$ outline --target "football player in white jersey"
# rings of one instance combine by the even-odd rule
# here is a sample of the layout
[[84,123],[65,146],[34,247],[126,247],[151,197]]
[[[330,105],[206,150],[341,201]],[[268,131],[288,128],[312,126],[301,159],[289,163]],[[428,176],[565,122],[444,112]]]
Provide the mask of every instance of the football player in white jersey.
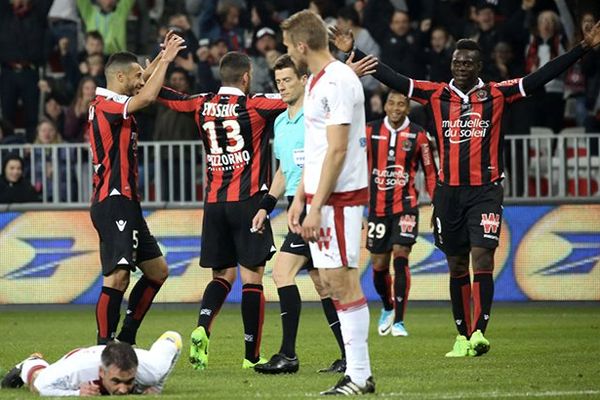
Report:
[[[305,130],[305,161],[302,179],[288,213],[288,221],[291,230],[302,235],[309,242],[314,265],[318,269],[323,283],[336,303],[347,359],[346,375],[334,386],[321,394],[336,395],[355,395],[375,392],[375,385],[371,373],[368,348],[369,311],[360,284],[360,274],[358,269],[363,211],[368,201],[367,165],[363,87],[351,68],[334,58],[329,51],[327,31],[324,22],[316,13],[305,10],[293,15],[282,23],[283,40],[294,63],[307,65],[312,74],[306,84],[304,100]],[[300,219],[305,203],[309,212],[301,224]]]
[[174,367],[181,351],[182,343],[181,337],[177,332],[167,331],[156,340],[149,350],[134,348],[126,342],[109,342],[109,344],[76,349],[69,352],[53,364],[49,364],[39,353],[35,353],[13,368],[3,379],[1,383],[2,388],[18,388],[25,385],[34,393],[44,396],[79,396],[141,394],[156,394],[161,393],[166,380]]

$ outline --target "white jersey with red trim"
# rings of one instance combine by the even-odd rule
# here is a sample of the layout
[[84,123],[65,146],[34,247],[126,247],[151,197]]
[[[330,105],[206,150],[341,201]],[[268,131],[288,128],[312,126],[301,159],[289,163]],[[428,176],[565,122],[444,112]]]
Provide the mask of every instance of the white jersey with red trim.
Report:
[[[92,382],[100,386],[101,393],[105,391],[100,382],[99,371],[101,364],[101,355],[106,345],[99,345],[85,348],[76,349],[68,353],[56,362],[49,365],[43,360],[31,360],[33,364],[40,363],[41,369],[33,384],[39,393],[44,396],[79,396],[79,386],[83,383],[88,383]],[[158,339],[149,350],[136,348],[135,350],[138,360],[138,367],[135,379],[134,393],[140,393],[148,387],[155,387],[161,390],[179,355],[181,349],[170,340]]]
[[305,132],[305,139],[304,190],[309,197],[316,193],[320,178],[324,160],[328,147],[326,127],[333,125],[350,125],[346,157],[332,195],[348,192],[352,192],[367,188],[368,182],[368,173],[366,149],[366,136],[363,88],[358,78],[351,68],[341,62],[336,60],[327,65],[318,75],[311,75],[306,85],[304,100]]

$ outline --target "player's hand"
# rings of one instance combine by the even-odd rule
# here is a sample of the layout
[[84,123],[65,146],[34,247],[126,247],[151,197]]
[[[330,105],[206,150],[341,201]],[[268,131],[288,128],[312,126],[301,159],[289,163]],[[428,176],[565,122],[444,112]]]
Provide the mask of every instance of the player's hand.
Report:
[[590,49],[595,47],[600,44],[600,21],[595,24],[596,25],[584,27],[588,29],[583,31],[584,37],[583,42],[584,48]]
[[186,48],[184,39],[177,35],[171,35],[165,47],[162,59],[171,62],[176,58],[179,51]]
[[315,208],[311,208],[307,215],[302,224],[301,235],[303,239],[307,242],[315,242],[319,240],[319,235],[321,224],[321,213]]
[[528,10],[532,9],[535,5],[536,4],[536,0],[522,0],[522,9],[524,10]]
[[84,383],[80,384],[79,388],[80,392],[80,396],[96,396],[100,395],[100,387],[97,385],[91,382],[86,382],[88,383]]
[[288,226],[291,231],[297,234],[302,234],[302,227],[300,224],[300,218],[304,209],[304,202],[296,196],[293,201],[292,204],[288,210],[287,214],[288,222]]
[[329,27],[329,35],[330,41],[336,48],[345,53],[351,52],[354,44],[354,39],[353,34],[351,30],[343,31],[336,26]]
[[265,209],[259,209],[252,221],[252,225],[251,232],[255,232],[261,234],[264,232],[265,228],[265,222],[268,218],[268,215]]
[[367,56],[358,61],[354,62],[355,53],[352,52],[346,62],[347,65],[350,66],[357,76],[360,77],[371,74],[375,73],[376,67],[378,63],[377,58],[372,55]]
[[161,393],[161,391],[158,387],[154,386],[152,386],[147,388],[140,394],[145,395],[157,395]]

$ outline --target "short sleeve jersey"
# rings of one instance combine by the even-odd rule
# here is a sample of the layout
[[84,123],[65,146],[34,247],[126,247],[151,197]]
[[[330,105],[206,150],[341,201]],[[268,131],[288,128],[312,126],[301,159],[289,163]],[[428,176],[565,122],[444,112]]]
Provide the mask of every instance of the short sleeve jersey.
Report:
[[[367,204],[368,171],[366,149],[366,136],[363,88],[358,78],[351,68],[339,61],[332,61],[316,75],[311,75],[306,85],[304,100],[305,136],[305,158],[304,185],[305,193],[309,196],[316,193],[320,178],[324,159],[328,148],[327,133],[327,127],[334,125],[349,125],[348,147],[345,160],[332,194],[333,199],[338,194],[361,191],[361,196],[354,198],[352,202],[358,204]],[[362,192],[364,188],[364,197]]]
[[286,110],[277,117],[274,124],[274,152],[276,157],[280,162],[280,167],[285,178],[285,196],[294,196],[298,185],[302,176],[302,171],[304,164],[304,114],[301,108],[292,119],[289,115],[289,110]]

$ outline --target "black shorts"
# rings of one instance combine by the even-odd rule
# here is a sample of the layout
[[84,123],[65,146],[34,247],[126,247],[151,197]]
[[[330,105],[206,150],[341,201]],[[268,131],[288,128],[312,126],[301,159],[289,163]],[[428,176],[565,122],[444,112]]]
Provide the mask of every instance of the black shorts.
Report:
[[[306,264],[301,269],[312,269],[314,268],[310,251],[309,245],[303,239],[300,235],[295,233],[288,230],[288,232],[280,249],[280,252],[284,252],[306,257],[308,260]],[[306,208],[300,216],[300,222],[301,224],[306,215]],[[288,210],[294,198],[288,198],[289,201]]]
[[366,247],[371,253],[378,254],[388,253],[392,251],[394,244],[410,247],[415,243],[418,235],[418,219],[419,215],[418,208],[414,208],[401,213],[389,216],[378,217],[370,214],[368,218],[367,243]]
[[140,203],[130,200],[123,196],[110,196],[101,202],[93,204],[90,211],[92,222],[99,236],[100,242],[100,253],[103,275],[108,276],[117,268],[122,268],[134,270],[139,263],[162,256],[162,253],[155,238],[151,234],[142,213]]
[[494,249],[498,246],[501,228],[503,195],[504,191],[501,183],[497,182],[481,186],[450,186],[439,183],[436,186],[433,203],[434,207],[434,234],[436,246],[448,256],[468,255],[472,247],[478,247]]
[[236,202],[205,203],[204,208],[200,262],[200,266],[207,268],[220,269],[241,265],[247,267],[254,267],[263,266],[272,257],[275,252],[272,230],[269,219],[265,223],[265,229],[262,234],[249,232],[252,226],[252,220],[259,208],[259,203],[264,194],[259,192],[247,200]]

